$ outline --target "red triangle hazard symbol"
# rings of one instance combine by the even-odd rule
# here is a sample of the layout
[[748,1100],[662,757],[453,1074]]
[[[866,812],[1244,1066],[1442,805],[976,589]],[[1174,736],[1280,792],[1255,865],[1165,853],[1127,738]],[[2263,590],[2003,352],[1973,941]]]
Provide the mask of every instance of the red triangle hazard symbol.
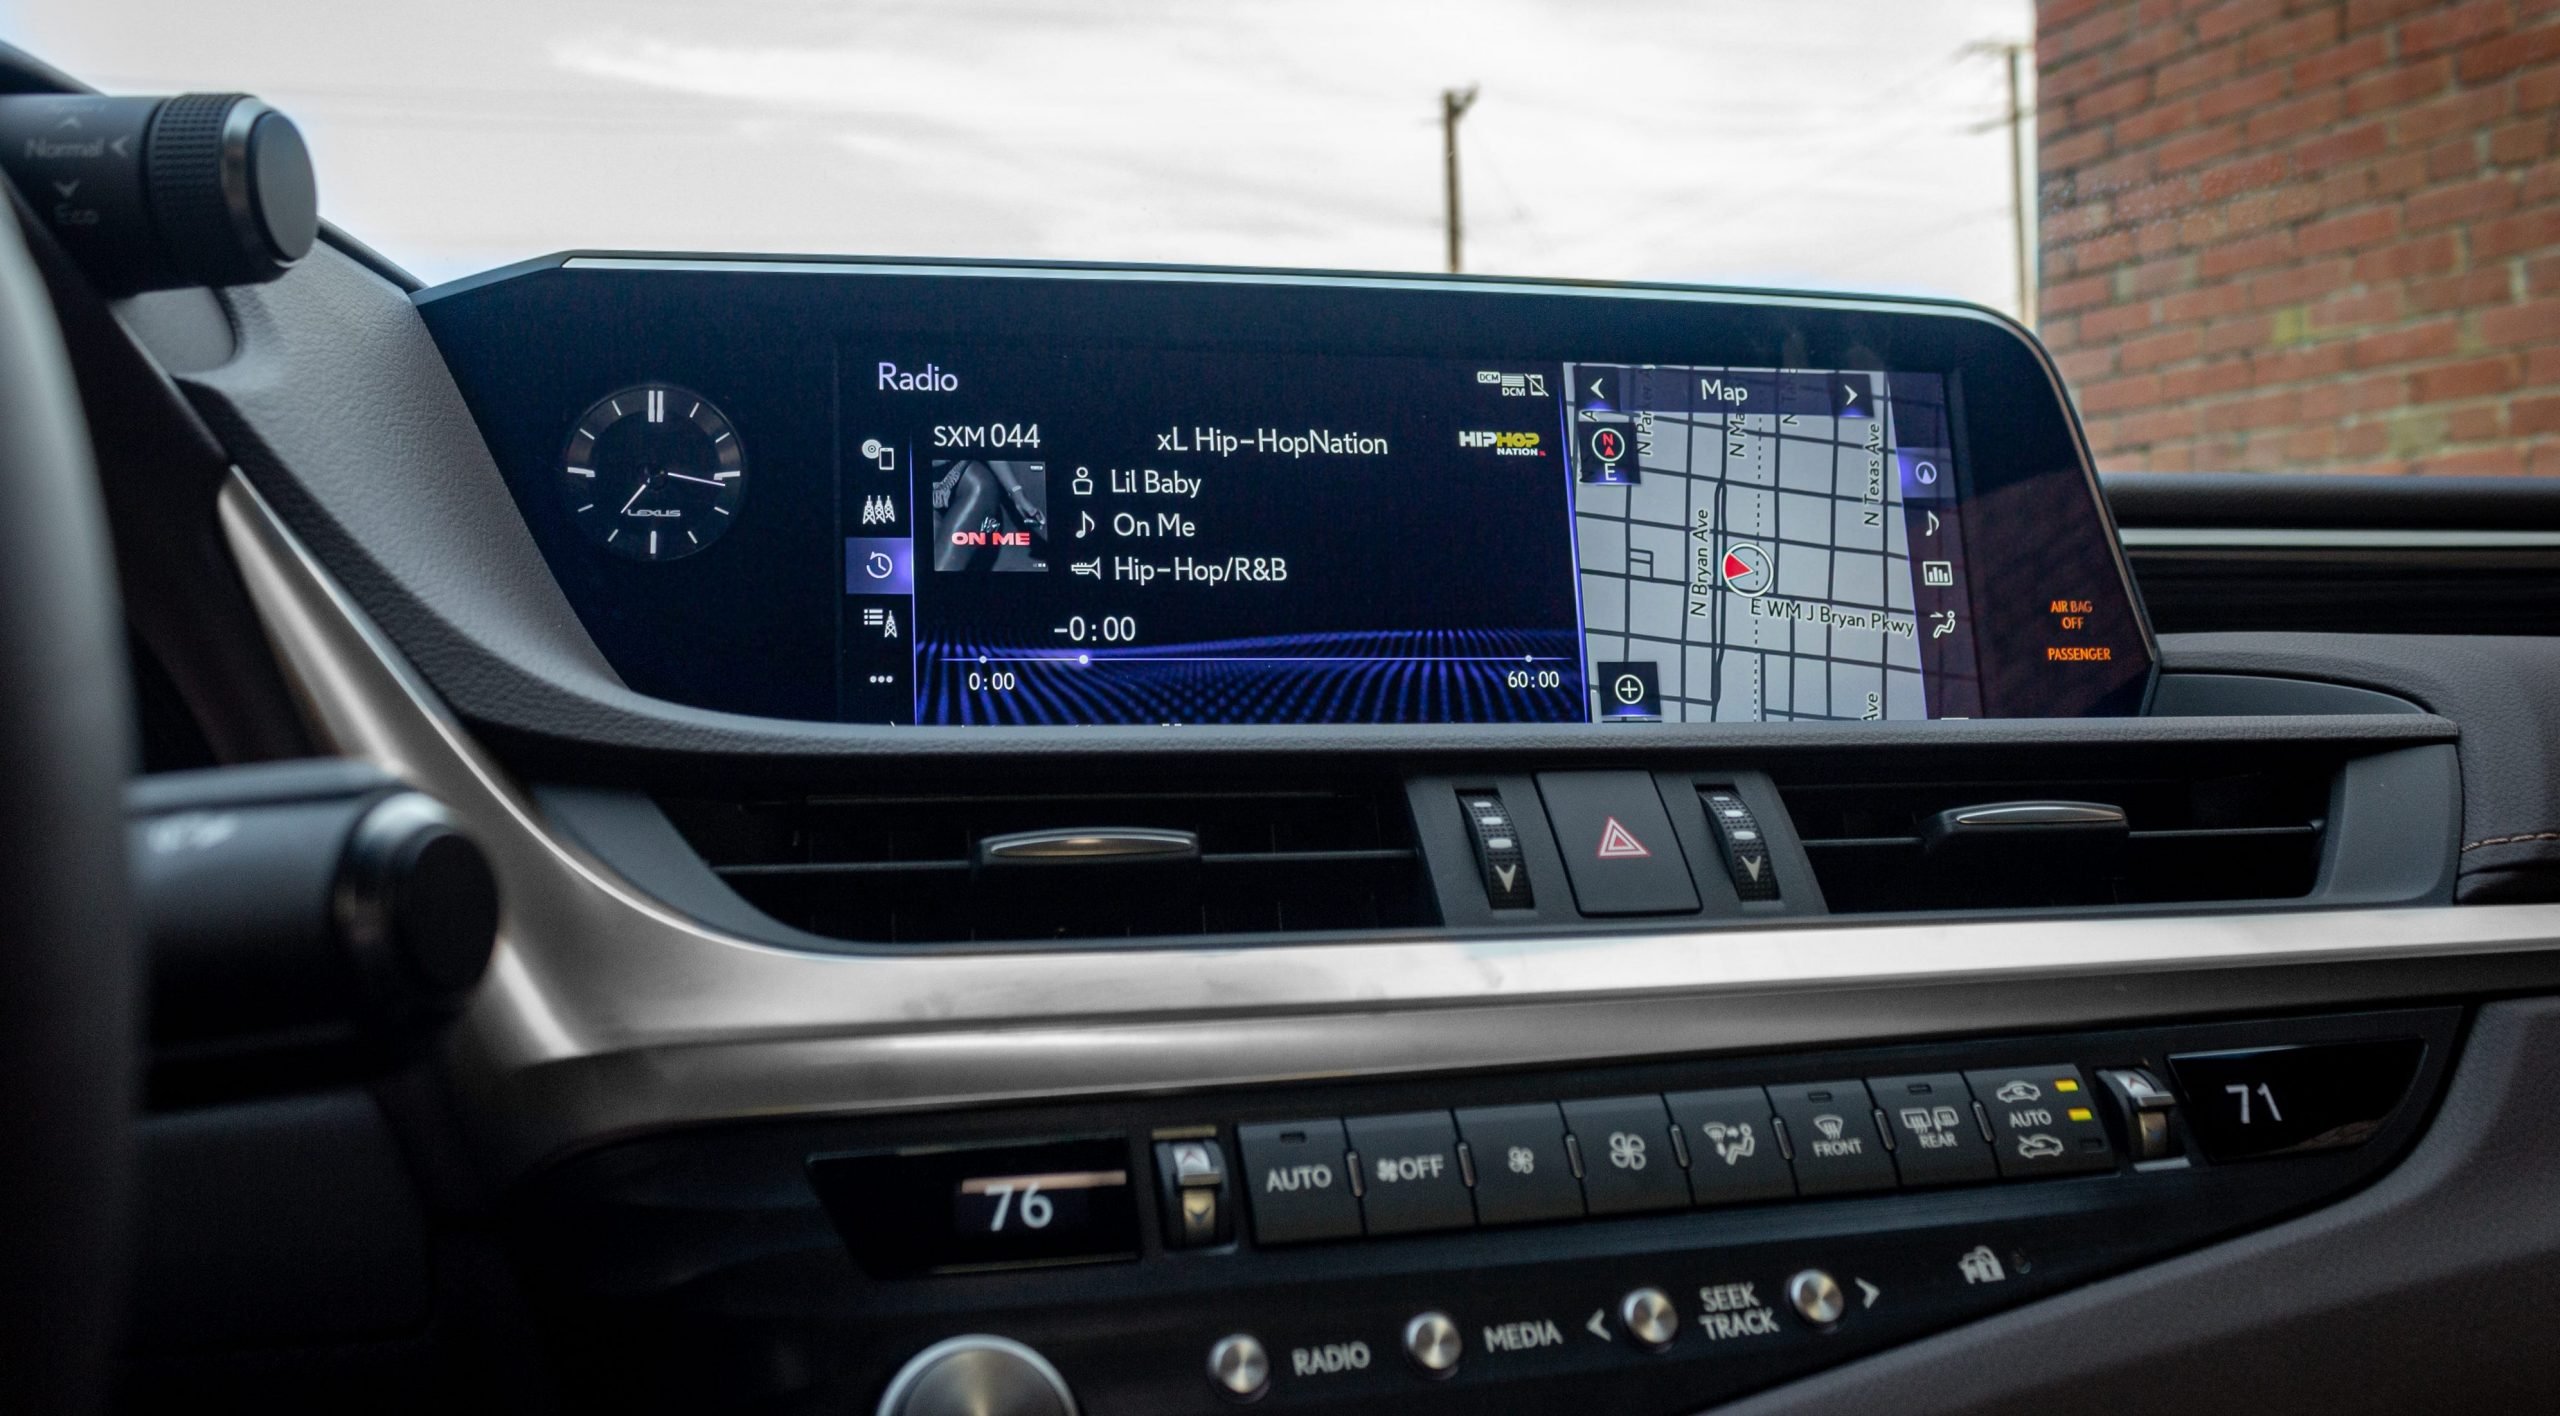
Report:
[[1649,857],[1650,851],[1620,822],[1613,816],[1607,819],[1597,850],[1598,859],[1608,859]]
[[1729,580],[1742,577],[1751,573],[1749,566],[1732,553],[1728,553],[1723,562],[1723,575]]

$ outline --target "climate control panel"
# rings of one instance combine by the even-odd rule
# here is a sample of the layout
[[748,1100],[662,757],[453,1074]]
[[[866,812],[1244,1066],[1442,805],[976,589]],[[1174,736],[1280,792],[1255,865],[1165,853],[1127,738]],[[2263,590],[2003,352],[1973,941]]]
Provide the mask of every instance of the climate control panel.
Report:
[[755,1123],[637,1140],[560,1168],[526,1205],[521,1244],[599,1411],[757,1405],[919,1413],[943,1409],[1159,1413],[1261,1407],[1277,1411],[1688,1411],[2294,1214],[2363,1183],[2397,1159],[2421,1128],[2456,1046],[2461,1010],[2445,1007],[1748,1057],[1673,1059],[1510,1075],[1398,1078],[944,1116]]

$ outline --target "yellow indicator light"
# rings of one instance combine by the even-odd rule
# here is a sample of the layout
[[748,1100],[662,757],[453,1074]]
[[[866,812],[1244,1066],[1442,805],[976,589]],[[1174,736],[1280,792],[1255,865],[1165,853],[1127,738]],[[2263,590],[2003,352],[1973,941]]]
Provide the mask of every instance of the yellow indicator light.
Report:
[[2067,1115],[2072,1122],[2086,1122],[2092,1120],[2093,1114],[2089,1108],[2083,1107],[2074,1107],[2068,1109]]
[[2074,1079],[2065,1078],[2055,1080],[2054,1085],[2057,1092],[2066,1093],[2079,1091],[2079,1083]]

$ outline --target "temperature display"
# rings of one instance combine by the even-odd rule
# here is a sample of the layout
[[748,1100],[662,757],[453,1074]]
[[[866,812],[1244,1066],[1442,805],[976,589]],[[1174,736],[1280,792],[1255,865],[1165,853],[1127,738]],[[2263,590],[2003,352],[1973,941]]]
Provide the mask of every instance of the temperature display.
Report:
[[1127,1144],[1115,1138],[999,1147],[815,1158],[810,1173],[831,1215],[865,1269],[880,1276],[1125,1259],[1135,1257],[1137,1219]]

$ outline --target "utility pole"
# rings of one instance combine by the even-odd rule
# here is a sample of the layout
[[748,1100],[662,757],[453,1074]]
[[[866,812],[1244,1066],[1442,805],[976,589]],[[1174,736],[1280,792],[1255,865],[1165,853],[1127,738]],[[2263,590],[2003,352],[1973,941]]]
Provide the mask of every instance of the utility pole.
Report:
[[1448,89],[1442,92],[1442,122],[1444,141],[1444,198],[1447,271],[1454,274],[1462,270],[1463,227],[1457,134],[1459,121],[1476,101],[1479,86],[1471,85],[1462,90]]
[[2005,46],[2008,103],[2006,116],[2009,134],[2014,250],[2019,321],[2032,329],[2036,322],[2035,300],[2036,286],[2031,260],[2028,211],[2024,177],[2025,159],[2023,128],[2026,115],[2022,100],[2021,69],[2025,45],[2013,42]]
[[1984,132],[2005,122],[2009,137],[2009,161],[2016,309],[2020,322],[2032,328],[2036,321],[2037,286],[2031,246],[2024,135],[2025,120],[2033,114],[2024,102],[2022,67],[2031,45],[2014,41],[1984,41],[1965,47],[1964,54],[1999,55],[2006,61],[2007,105],[2004,117],[1974,125],[1967,131]]

